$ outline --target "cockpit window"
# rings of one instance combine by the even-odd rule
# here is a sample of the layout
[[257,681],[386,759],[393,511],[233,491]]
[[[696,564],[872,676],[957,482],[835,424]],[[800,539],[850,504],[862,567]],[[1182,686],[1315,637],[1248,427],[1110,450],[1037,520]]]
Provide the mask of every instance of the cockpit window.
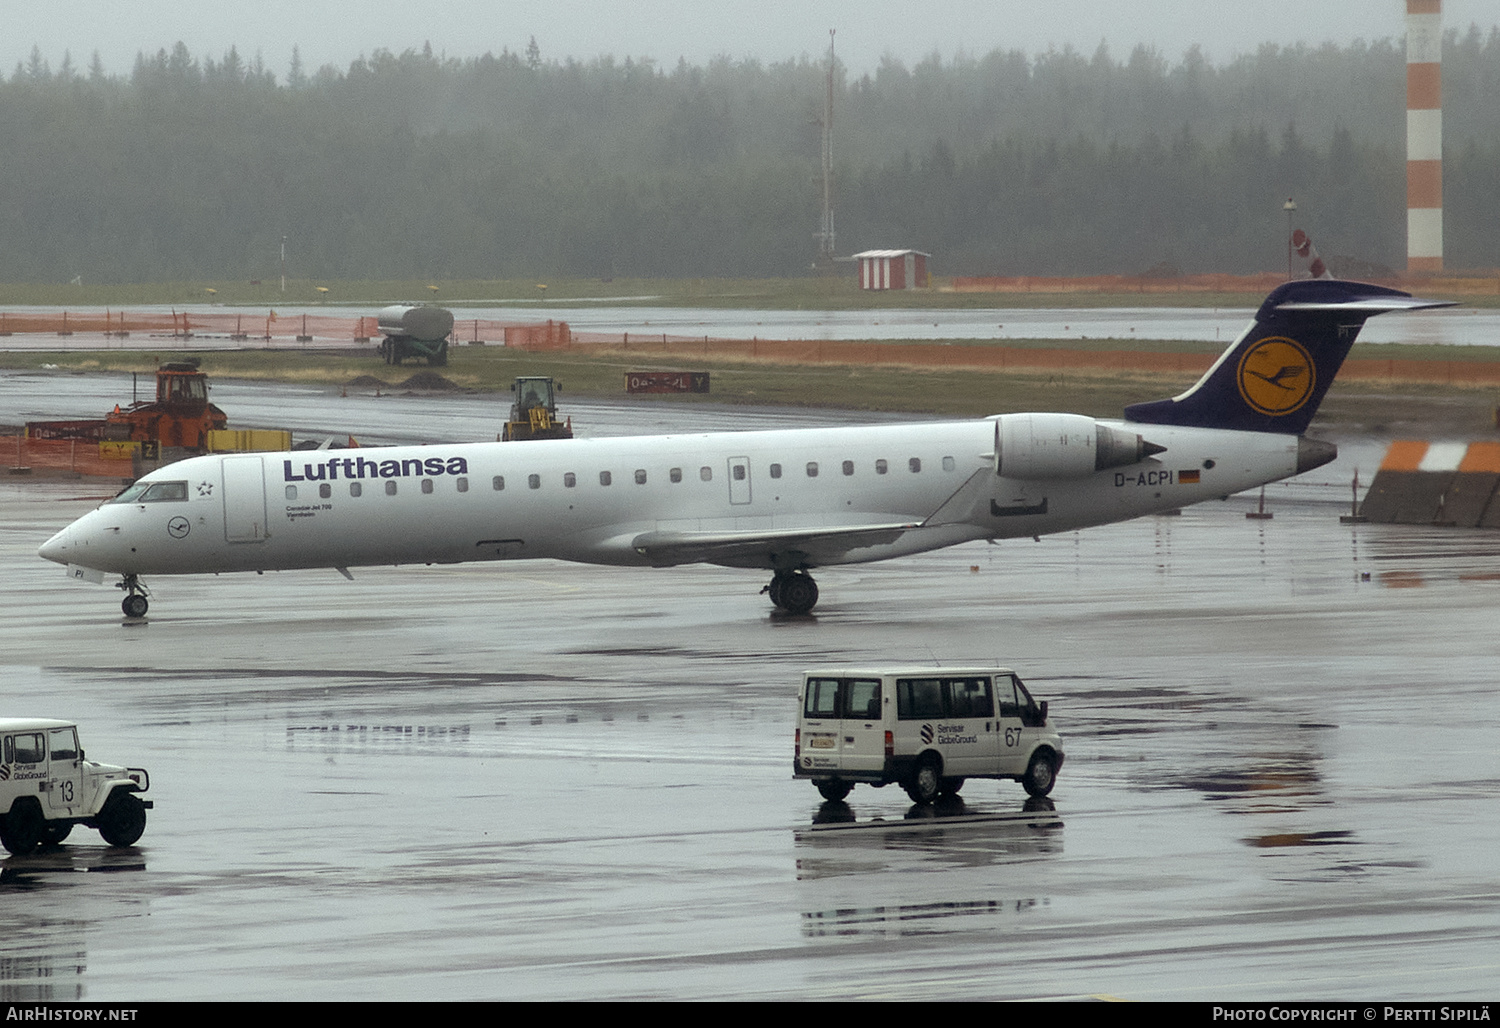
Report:
[[110,503],[140,503],[186,501],[188,497],[188,485],[186,481],[142,481],[134,484],[120,493]]

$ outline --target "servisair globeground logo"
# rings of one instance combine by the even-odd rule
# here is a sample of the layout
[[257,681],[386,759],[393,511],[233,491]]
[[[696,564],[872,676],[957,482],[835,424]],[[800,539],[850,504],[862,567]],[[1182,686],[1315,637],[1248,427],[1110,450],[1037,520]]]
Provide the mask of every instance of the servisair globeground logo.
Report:
[[1255,344],[1242,356],[1238,371],[1238,384],[1241,395],[1247,404],[1260,413],[1276,416],[1290,414],[1304,405],[1312,393],[1315,382],[1315,366],[1308,352],[1300,343],[1285,337],[1266,337]]

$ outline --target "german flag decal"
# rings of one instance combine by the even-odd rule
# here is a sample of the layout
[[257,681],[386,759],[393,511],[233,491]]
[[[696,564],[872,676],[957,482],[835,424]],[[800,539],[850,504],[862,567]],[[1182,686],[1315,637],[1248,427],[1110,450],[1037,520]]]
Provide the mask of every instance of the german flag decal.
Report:
[[1178,471],[1177,480],[1179,484],[1198,484],[1200,481],[1200,471],[1196,469]]

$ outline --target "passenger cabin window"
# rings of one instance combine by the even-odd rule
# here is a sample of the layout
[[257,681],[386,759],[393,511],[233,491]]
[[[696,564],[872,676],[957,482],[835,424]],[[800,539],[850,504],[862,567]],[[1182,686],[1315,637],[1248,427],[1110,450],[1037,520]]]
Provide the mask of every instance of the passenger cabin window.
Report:
[[680,483],[682,480],[682,469],[679,467],[674,467],[669,470],[669,480],[673,483]]
[[349,483],[349,493],[351,497],[359,497],[362,493],[362,483],[355,481]]
[[297,486],[289,483],[285,488],[285,498],[288,500],[297,500]]
[[610,486],[612,483],[612,475],[610,471],[601,471],[599,474],[599,482],[601,486]]
[[637,485],[644,485],[647,481],[647,472],[643,469],[637,469],[634,473],[634,479]]
[[421,479],[421,492],[424,494],[432,494],[434,490],[434,484],[432,479],[428,478]]
[[331,498],[331,485],[328,483],[322,483],[319,487],[319,494],[320,498],[325,499]]
[[944,456],[942,459],[942,469],[945,471],[951,471],[955,470],[956,464],[954,457],[950,456]]
[[566,488],[574,488],[576,485],[576,477],[575,473],[569,472],[564,474],[563,478],[564,484]]
[[921,470],[921,458],[913,457],[908,460],[909,469],[911,473],[919,473]]
[[469,480],[465,477],[460,477],[456,479],[456,488],[459,493],[466,493],[469,489]]
[[747,470],[745,465],[741,464],[737,464],[731,467],[732,476],[735,481],[744,481],[746,478]]
[[877,459],[875,463],[875,469],[877,474],[884,475],[888,473],[888,462],[884,459]]
[[707,482],[712,480],[712,468],[709,466],[704,466],[700,468],[700,480]]
[[772,479],[779,479],[782,475],[782,466],[778,463],[772,463],[769,467],[769,474]]
[[540,488],[540,475],[532,473],[527,476],[528,487],[534,490]]
[[390,479],[385,482],[385,491],[386,495],[391,496],[397,495],[398,487],[396,480]]
[[495,491],[503,491],[505,487],[505,480],[503,476],[494,476],[492,479],[492,489]]
[[842,463],[842,473],[846,476],[853,476],[855,468],[852,460],[844,460]]
[[818,473],[818,462],[812,461],[807,463],[806,468],[806,473],[808,477],[817,477]]

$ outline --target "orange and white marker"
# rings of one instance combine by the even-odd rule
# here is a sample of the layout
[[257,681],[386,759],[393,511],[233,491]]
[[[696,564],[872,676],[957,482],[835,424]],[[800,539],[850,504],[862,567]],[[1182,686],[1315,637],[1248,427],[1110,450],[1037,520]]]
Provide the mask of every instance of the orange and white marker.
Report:
[[1407,20],[1408,271],[1441,271],[1443,266],[1442,179],[1441,51],[1442,45],[1441,0],[1406,0]]

